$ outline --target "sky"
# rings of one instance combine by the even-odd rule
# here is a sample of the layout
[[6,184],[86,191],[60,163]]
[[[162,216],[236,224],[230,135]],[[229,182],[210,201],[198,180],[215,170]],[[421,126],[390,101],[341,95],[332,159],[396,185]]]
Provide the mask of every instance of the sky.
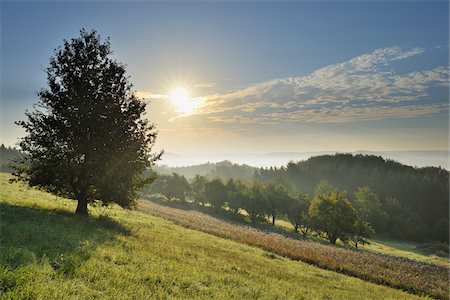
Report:
[[87,2],[1,1],[1,142],[12,147],[25,132],[13,122],[24,119],[24,111],[38,101],[36,92],[46,87],[45,70],[54,51],[63,41],[77,36],[81,28],[96,29],[102,37],[110,37],[114,58],[127,65],[127,72],[138,96],[148,101],[146,117],[156,124],[159,134],[155,147],[170,153],[201,156],[328,151],[420,151],[434,150],[449,151],[449,1],[311,1],[193,2],[107,1]]

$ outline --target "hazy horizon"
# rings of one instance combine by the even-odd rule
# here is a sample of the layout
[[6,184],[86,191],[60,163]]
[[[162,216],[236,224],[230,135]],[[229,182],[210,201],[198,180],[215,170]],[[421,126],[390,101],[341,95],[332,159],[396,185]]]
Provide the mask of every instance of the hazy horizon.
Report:
[[220,153],[208,155],[202,154],[192,154],[166,153],[163,155],[162,160],[158,161],[156,165],[171,167],[182,167],[191,166],[208,163],[215,163],[224,161],[228,161],[238,164],[243,164],[255,167],[277,167],[284,166],[291,161],[299,161],[306,160],[312,157],[322,155],[332,155],[338,153],[345,153],[371,155],[381,156],[385,159],[393,160],[403,164],[415,167],[440,167],[449,170],[450,166],[449,156],[450,152],[446,150],[430,150],[408,151],[379,151],[360,150],[347,152],[337,151],[294,152],[251,153]]

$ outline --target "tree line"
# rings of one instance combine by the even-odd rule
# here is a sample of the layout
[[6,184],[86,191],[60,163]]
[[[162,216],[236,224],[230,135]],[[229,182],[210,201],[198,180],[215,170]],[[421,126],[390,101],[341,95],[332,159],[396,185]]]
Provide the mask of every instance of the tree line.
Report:
[[380,203],[375,193],[366,187],[359,188],[355,195],[355,201],[350,201],[345,191],[341,190],[325,181],[321,181],[317,186],[313,197],[311,198],[305,193],[300,192],[295,194],[290,193],[283,185],[275,183],[263,183],[259,181],[241,180],[230,179],[226,181],[216,178],[210,180],[206,177],[198,175],[189,181],[184,176],[174,173],[170,175],[159,175],[149,188],[142,192],[154,200],[192,202],[197,205],[208,207],[217,212],[226,210],[236,215],[246,215],[252,224],[269,222],[274,226],[276,221],[280,219],[288,220],[295,231],[305,236],[312,233],[325,239],[334,244],[339,240],[345,243],[350,243],[356,247],[367,242],[369,235],[374,232],[369,222],[375,215],[379,213]]

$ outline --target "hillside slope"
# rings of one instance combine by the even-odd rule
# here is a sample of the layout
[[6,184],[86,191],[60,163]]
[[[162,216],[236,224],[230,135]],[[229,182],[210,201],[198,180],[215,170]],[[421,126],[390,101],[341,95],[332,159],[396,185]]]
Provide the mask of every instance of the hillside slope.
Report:
[[365,282],[361,280],[321,269],[275,255],[259,249],[178,226],[168,221],[136,211],[127,211],[116,207],[109,209],[91,207],[92,214],[91,218],[81,218],[73,215],[76,203],[49,194],[7,182],[10,175],[0,174],[0,198],[1,228],[0,253],[0,299],[20,298],[55,299],[69,298],[156,299],[178,298],[189,299],[356,299],[414,299],[416,296],[394,289]]

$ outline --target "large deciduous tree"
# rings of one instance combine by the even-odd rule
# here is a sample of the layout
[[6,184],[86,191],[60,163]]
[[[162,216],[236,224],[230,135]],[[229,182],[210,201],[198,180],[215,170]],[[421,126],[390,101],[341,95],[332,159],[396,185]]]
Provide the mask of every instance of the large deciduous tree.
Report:
[[152,123],[144,118],[146,103],[137,98],[131,89],[132,85],[125,73],[125,66],[112,58],[109,39],[102,41],[95,30],[88,32],[82,29],[79,37],[64,41],[64,45],[56,50],[50,60],[50,65],[46,70],[48,87],[38,92],[39,100],[34,112],[26,112],[27,120],[16,122],[25,129],[28,134],[20,141],[20,146],[25,155],[15,167],[15,174],[19,180],[25,181],[31,186],[36,186],[56,194],[65,196],[78,201],[76,213],[87,216],[87,203],[99,199],[103,204],[116,203],[124,207],[130,207],[137,197],[137,189],[153,179],[142,175],[143,171],[152,166],[162,153],[152,153],[152,148],[157,134]]

